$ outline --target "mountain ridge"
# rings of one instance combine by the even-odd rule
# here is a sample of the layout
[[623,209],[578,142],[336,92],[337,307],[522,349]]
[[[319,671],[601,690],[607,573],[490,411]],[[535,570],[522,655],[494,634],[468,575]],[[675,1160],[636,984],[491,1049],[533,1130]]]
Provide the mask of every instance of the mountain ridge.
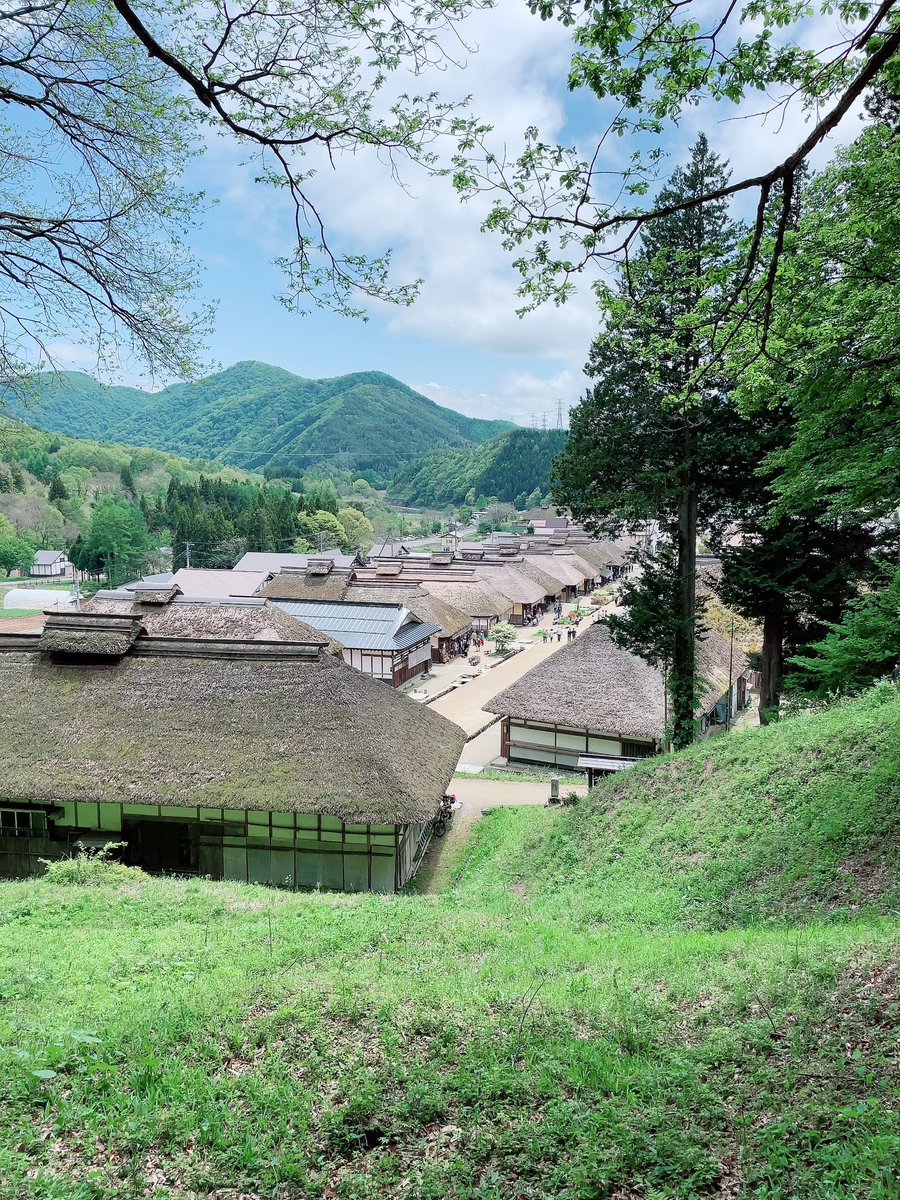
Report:
[[245,360],[193,382],[172,384],[155,392],[104,384],[81,372],[41,373],[32,379],[28,401],[6,393],[7,412],[49,432],[153,447],[186,456],[209,458],[253,471],[283,465],[287,471],[301,471],[323,461],[335,460],[372,482],[387,483],[399,468],[438,448],[470,448],[514,426],[509,422],[473,418],[441,406],[384,372],[357,372],[325,379],[308,379],[269,364]]

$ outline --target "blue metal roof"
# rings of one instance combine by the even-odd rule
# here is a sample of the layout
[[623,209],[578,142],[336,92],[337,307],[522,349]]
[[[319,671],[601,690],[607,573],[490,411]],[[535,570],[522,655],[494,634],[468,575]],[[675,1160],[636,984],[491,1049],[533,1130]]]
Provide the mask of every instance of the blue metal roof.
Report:
[[278,607],[332,638],[347,649],[386,650],[403,650],[422,642],[440,632],[440,627],[422,622],[400,604],[379,604],[336,601],[276,601]]

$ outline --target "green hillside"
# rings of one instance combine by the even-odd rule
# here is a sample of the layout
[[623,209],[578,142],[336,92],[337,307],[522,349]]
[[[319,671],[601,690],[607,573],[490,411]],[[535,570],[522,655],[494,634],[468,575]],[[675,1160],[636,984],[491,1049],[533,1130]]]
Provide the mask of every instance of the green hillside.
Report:
[[543,496],[549,492],[552,461],[565,445],[566,432],[558,430],[541,431],[524,428],[507,429],[478,447],[436,450],[398,472],[391,487],[391,494],[403,502],[420,505],[462,504],[470,490],[477,496],[495,496],[502,501],[512,503],[537,491]]
[[326,380],[307,380],[265,363],[243,362],[195,382],[173,385],[153,394],[125,388],[107,388],[87,376],[74,373],[37,376],[25,407],[10,396],[10,409],[33,424],[62,433],[152,446],[192,457],[212,458],[249,469],[277,466],[292,474],[320,464],[338,465],[380,483],[388,481],[399,467],[437,447],[470,447],[509,427],[507,422],[477,420],[440,406],[389,376],[379,372],[359,373]]
[[505,887],[519,881],[535,899],[580,922],[595,926],[716,930],[787,921],[831,918],[867,910],[885,914],[900,911],[900,693],[883,683],[862,698],[766,727],[753,727],[699,744],[664,763],[649,761],[595,789],[589,803],[565,810],[547,828],[543,813],[497,812],[482,823],[478,849],[468,867],[480,889],[488,873]]
[[241,1196],[314,1200],[634,1200],[750,1200],[895,1200],[899,1146],[896,1060],[900,981],[896,898],[898,693],[882,687],[855,704],[710,742],[683,755],[642,766],[572,810],[518,809],[487,816],[455,887],[442,894],[391,897],[289,894],[259,887],[170,879],[60,865],[53,879],[0,884],[0,1200],[98,1200],[144,1196],[160,1200]]

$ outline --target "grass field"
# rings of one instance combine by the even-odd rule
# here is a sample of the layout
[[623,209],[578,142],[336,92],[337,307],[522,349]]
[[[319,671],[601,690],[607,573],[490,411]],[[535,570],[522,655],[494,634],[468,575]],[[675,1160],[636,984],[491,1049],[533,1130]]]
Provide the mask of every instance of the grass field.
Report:
[[18,608],[0,609],[0,620],[19,618],[37,615],[43,612],[43,606],[34,609]]
[[0,1197],[82,1200],[117,1197],[313,1200],[505,1200],[739,1197],[897,1198],[900,994],[896,885],[900,698],[884,689],[856,705],[719,740],[670,761],[640,767],[571,810],[497,810],[484,819],[450,890],[436,896],[293,895],[251,886],[154,879],[98,866],[87,883],[48,879],[0,884]]

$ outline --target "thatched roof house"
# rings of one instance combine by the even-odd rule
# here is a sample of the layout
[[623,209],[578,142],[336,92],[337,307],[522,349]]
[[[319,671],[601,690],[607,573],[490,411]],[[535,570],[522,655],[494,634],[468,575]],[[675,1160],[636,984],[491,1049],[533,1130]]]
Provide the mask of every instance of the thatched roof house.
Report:
[[[605,623],[590,626],[581,636],[538,664],[518,681],[485,703],[483,708],[502,716],[501,753],[512,761],[538,762],[572,768],[593,766],[598,771],[617,769],[623,759],[631,761],[657,751],[663,741],[667,716],[663,672],[615,644]],[[726,712],[734,716],[746,700],[747,658],[712,631],[698,643],[699,668],[706,687],[696,711],[701,733],[726,720]]]
[[422,588],[470,617],[474,630],[485,632],[496,622],[509,620],[512,613],[512,602],[481,580],[474,577],[470,580],[457,582],[423,582]]
[[583,634],[538,664],[516,682],[483,705],[487,711],[524,720],[601,731],[622,739],[638,739],[650,742],[658,742],[663,734],[665,699],[662,673],[612,642],[607,626],[601,623],[592,626]]
[[410,877],[464,743],[464,732],[444,718],[326,654],[318,644],[261,640],[220,642],[150,635],[140,618],[95,613],[53,618],[54,626],[39,638],[0,634],[0,759],[5,763],[0,810],[11,812],[19,836],[4,836],[8,821],[0,822],[0,874],[23,874],[36,869],[38,858],[68,853],[76,841],[125,840],[128,859],[147,868],[305,887],[393,890]]

